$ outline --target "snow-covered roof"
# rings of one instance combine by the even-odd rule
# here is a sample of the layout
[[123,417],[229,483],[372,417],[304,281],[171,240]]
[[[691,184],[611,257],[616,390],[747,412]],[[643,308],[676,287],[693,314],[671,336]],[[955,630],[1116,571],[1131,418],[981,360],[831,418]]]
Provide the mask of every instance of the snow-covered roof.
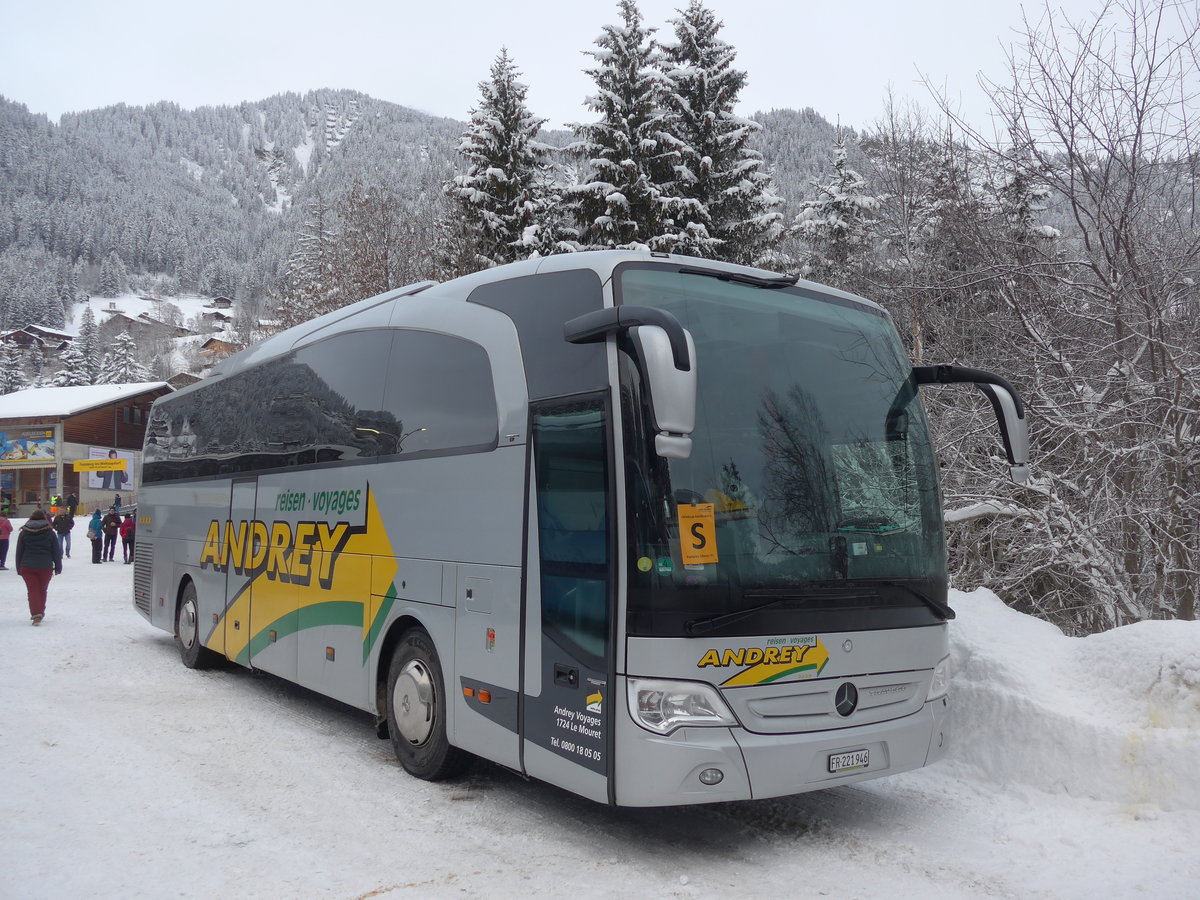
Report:
[[159,381],[133,384],[109,384],[67,387],[38,388],[15,392],[0,396],[0,419],[40,417],[45,418],[61,418],[74,415],[131,397],[159,389],[174,390],[168,383]]
[[73,340],[75,335],[69,332],[34,324],[26,325],[24,330],[41,334],[64,340]]

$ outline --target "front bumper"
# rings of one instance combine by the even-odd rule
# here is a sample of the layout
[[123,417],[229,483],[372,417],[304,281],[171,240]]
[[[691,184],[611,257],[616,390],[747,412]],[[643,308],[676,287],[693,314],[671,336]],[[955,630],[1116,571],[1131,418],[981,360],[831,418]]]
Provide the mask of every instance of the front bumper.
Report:
[[[617,806],[663,806],[778,797],[867,780],[919,768],[942,758],[947,744],[946,720],[950,709],[947,696],[924,703],[917,712],[891,721],[841,729],[785,734],[755,734],[740,728],[683,728],[667,736],[657,736],[639,727],[626,713],[617,715],[615,775]],[[828,754],[869,748],[870,766],[852,773],[832,775],[827,770]],[[708,786],[699,781],[699,772],[714,767],[725,775],[719,784]]]

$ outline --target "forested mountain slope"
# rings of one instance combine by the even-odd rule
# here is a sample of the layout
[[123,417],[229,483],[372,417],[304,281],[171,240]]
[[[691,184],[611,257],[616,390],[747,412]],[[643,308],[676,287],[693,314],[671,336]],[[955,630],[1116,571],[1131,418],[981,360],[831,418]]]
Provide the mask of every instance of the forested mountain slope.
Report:
[[121,277],[149,273],[165,275],[165,288],[253,298],[267,292],[292,241],[300,207],[314,190],[335,193],[354,178],[389,181],[399,193],[420,193],[445,179],[462,125],[348,91],[316,91],[305,95],[285,94],[256,103],[185,110],[167,102],[144,108],[119,106],[64,116],[59,126],[0,97],[0,327],[14,327],[33,321],[62,324],[61,304],[81,292],[94,292],[102,264],[114,254]]
[[[33,323],[62,326],[64,305],[83,293],[103,293],[113,285],[101,283],[102,267],[119,287],[146,282],[159,292],[191,291],[250,300],[270,292],[304,222],[303,208],[314,196],[340,197],[354,184],[381,185],[407,203],[435,197],[456,169],[455,150],[466,123],[432,116],[351,91],[321,90],[302,95],[290,93],[251,103],[186,110],[170,102],[141,108],[121,105],[63,116],[58,125],[0,96],[0,329]],[[809,181],[828,161],[835,129],[813,111],[778,110],[756,116],[763,128],[755,141],[788,205],[810,190]],[[565,133],[550,133],[546,143],[562,146],[570,139]]]

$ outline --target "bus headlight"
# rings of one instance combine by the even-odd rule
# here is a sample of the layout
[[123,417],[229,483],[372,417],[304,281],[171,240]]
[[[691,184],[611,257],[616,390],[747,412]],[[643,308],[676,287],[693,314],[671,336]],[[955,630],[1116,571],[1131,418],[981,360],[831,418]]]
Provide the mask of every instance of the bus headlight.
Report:
[[627,682],[628,699],[631,715],[640,726],[664,736],[683,726],[734,726],[738,723],[716,689],[710,685],[698,682],[629,678]]
[[946,657],[939,662],[934,670],[926,702],[945,696],[948,691],[950,676],[950,658]]

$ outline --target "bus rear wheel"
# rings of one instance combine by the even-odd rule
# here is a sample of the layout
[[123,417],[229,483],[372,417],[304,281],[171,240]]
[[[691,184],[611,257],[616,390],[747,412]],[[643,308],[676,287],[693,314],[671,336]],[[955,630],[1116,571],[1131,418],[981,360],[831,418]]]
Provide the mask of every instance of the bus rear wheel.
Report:
[[214,667],[218,659],[217,655],[203,645],[200,633],[197,593],[193,582],[188,581],[183,589],[176,613],[174,636],[183,664],[190,669],[201,669]]
[[413,629],[403,635],[392,656],[388,674],[387,711],[389,731],[394,751],[405,770],[418,778],[435,781],[453,777],[464,770],[470,759],[467,753],[449,744],[445,724],[446,695],[439,660],[431,638],[423,629]]

